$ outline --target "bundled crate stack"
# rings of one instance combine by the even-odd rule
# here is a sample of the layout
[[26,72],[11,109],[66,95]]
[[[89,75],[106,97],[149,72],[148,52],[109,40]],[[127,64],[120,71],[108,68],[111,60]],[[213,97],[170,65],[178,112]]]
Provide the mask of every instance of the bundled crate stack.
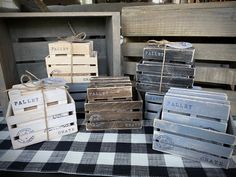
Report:
[[227,99],[227,95],[220,93],[197,90],[176,88],[171,88],[164,97],[163,108],[161,120],[155,118],[154,122],[153,149],[156,150],[169,153],[198,161],[206,162],[222,168],[228,168],[231,160],[235,144],[236,144],[236,138],[233,134],[232,122],[230,119],[230,103]]
[[61,78],[65,79],[69,84],[69,91],[76,103],[76,107],[78,112],[83,112],[86,95],[86,90],[92,76],[93,77],[98,76],[98,69],[97,52],[93,50],[93,41],[71,42],[63,41],[54,42],[49,44],[49,56],[46,57],[46,61],[48,77]]
[[85,111],[86,130],[95,130],[118,129],[127,129],[142,128],[142,114],[143,104],[142,99],[140,95],[132,86],[130,79],[127,77],[99,77],[97,78],[92,78],[89,86],[87,90],[87,103],[85,103]]
[[[50,140],[56,138],[73,133],[78,131],[77,122],[75,108],[75,104],[73,100],[69,94],[65,90],[64,85],[56,88],[49,87],[44,89],[30,89],[20,84],[21,85],[14,85],[12,89],[8,93],[10,100],[7,112],[6,119],[13,147],[15,149],[23,147],[44,141]],[[35,86],[29,83],[27,86],[31,87]]]
[[152,119],[157,116],[160,117],[161,107],[164,94],[170,87],[174,87],[191,88],[193,84],[194,76],[194,54],[195,50],[193,47],[181,49],[167,46],[159,46],[155,44],[148,44],[143,51],[143,60],[137,64],[136,69],[137,88],[139,91],[146,92],[145,101],[145,119]]

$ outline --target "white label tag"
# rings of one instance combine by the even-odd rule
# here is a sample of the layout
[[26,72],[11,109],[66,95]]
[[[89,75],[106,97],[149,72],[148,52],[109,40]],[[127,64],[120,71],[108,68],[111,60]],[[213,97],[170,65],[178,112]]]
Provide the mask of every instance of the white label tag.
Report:
[[192,46],[192,44],[187,42],[176,42],[172,43],[166,45],[169,47],[180,49],[185,49],[193,47]]

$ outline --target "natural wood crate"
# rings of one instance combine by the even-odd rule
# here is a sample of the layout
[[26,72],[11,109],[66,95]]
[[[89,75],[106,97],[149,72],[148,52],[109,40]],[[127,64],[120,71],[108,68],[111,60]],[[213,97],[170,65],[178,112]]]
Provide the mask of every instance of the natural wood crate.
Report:
[[[0,89],[5,90],[12,87],[13,84],[19,83],[19,76],[27,70],[31,71],[35,75],[40,78],[47,77],[45,58],[49,54],[48,49],[48,44],[54,41],[58,41],[58,37],[64,37],[73,35],[68,26],[68,20],[76,32],[85,32],[88,40],[93,40],[94,50],[98,52],[98,65],[99,74],[104,75],[120,76],[121,72],[120,47],[120,14],[117,12],[57,12],[53,12],[51,13],[0,13],[0,35],[1,39],[0,56],[0,83]],[[8,104],[7,94],[0,94],[4,110],[5,110]]]
[[[32,111],[19,114],[14,114],[11,103],[9,105],[6,117],[6,119],[13,147],[15,149],[23,147],[44,141],[50,140],[56,138],[69,134],[76,132],[78,131],[77,125],[77,121],[75,109],[75,104],[73,100],[68,93],[65,102],[46,106],[47,119],[44,116],[44,108],[39,109]],[[48,125],[46,127],[46,120]],[[47,138],[47,131],[49,136]],[[55,97],[59,95],[54,95]]]
[[226,133],[208,130],[196,127],[180,124],[164,120],[155,119],[154,122],[153,149],[156,150],[180,156],[194,160],[210,163],[211,164],[223,168],[228,168],[230,164],[235,144],[236,144],[236,138],[233,134],[231,120],[229,123],[228,132]]
[[[224,85],[229,86],[234,89],[236,82],[236,71],[235,67],[236,62],[235,58],[236,54],[236,44],[234,38],[236,37],[236,33],[234,29],[235,21],[232,22],[231,17],[236,15],[236,2],[223,2],[225,3],[190,4],[172,5],[133,7],[125,7],[122,11],[122,33],[125,38],[124,40],[122,53],[124,61],[123,63],[124,69],[123,68],[124,74],[135,76],[135,65],[142,59],[143,53],[143,48],[147,45],[147,41],[151,39],[158,40],[166,39],[173,42],[178,41],[182,41],[191,42],[196,50],[195,53],[196,72],[194,82],[199,84],[218,85],[219,87]],[[176,15],[178,19],[173,19]]]
[[97,52],[93,51],[91,56],[87,56],[69,55],[65,54],[65,56],[59,55],[60,56],[50,55],[45,58],[46,62],[47,71],[48,77],[61,78],[65,79],[68,83],[81,83],[90,82],[90,79],[95,76],[98,76],[98,69]]
[[166,94],[163,102],[162,119],[164,120],[186,125],[198,127],[215,131],[226,132],[227,124],[230,112],[230,103],[227,99],[227,95],[220,93],[214,92],[210,92],[199,90],[188,89],[176,88],[171,88]]
[[86,129],[90,131],[102,130],[111,129],[126,129],[141,128],[142,126],[143,106],[143,102],[141,97],[139,93],[134,88],[133,93],[133,97],[131,101],[123,100],[103,101],[89,102],[85,103],[85,108],[86,114],[85,112]]

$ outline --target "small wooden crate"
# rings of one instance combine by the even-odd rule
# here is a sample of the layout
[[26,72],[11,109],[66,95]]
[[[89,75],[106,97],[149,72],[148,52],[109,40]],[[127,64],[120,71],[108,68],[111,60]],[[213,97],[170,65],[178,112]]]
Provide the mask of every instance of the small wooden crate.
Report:
[[196,90],[175,88],[171,88],[166,94],[164,98],[162,115],[162,119],[164,120],[182,124],[187,125],[194,126],[206,129],[214,130],[215,131],[226,132],[227,124],[229,116],[230,110],[230,102],[226,100],[228,99],[226,94]]
[[86,101],[84,100],[86,100],[87,90],[89,83],[68,83],[69,88],[68,90],[71,96],[75,102],[76,110],[77,113],[84,113],[84,105]]
[[[69,94],[67,94],[65,102],[49,105],[48,104],[46,108],[47,120],[45,116],[44,108],[39,109],[21,114],[14,114],[12,105],[10,103],[9,105],[6,117],[6,121],[8,126],[13,147],[15,149],[23,147],[44,141],[45,141],[60,137],[64,135],[70,134],[78,131],[77,124],[76,114],[75,109],[75,105],[73,100]],[[58,97],[60,95],[54,95],[54,97]],[[46,124],[47,121],[47,126]],[[48,132],[48,137],[47,135]]]
[[48,44],[49,48],[49,55],[53,56],[62,55],[76,55],[90,57],[92,55],[93,51],[93,41],[75,42],[71,43],[66,41],[59,41],[57,42],[50,43]]
[[224,133],[191,126],[172,122],[164,120],[154,119],[153,149],[156,150],[172,154],[199,161],[206,162],[219,167],[224,168],[228,168],[231,160],[235,144],[236,144],[236,137],[230,132],[231,126],[231,121],[229,121],[228,132]]
[[[169,47],[167,47],[166,50],[165,61],[169,63],[170,62],[175,62],[192,64],[194,60],[194,56],[195,50],[194,48],[180,49]],[[161,61],[163,60],[164,52],[164,47],[159,47],[156,45],[147,45],[149,46],[145,46],[143,50],[143,58],[146,59],[150,59],[154,60]]]
[[128,129],[141,128],[142,126],[142,116],[143,102],[141,97],[139,93],[134,89],[133,91],[133,95],[132,100],[124,100],[98,101],[94,101],[85,103],[85,108],[86,114],[85,112],[86,129],[90,131],[98,130],[115,129]]
[[164,97],[164,94],[156,93],[146,92],[145,97],[145,118],[148,119],[152,119],[150,120],[156,119],[160,119],[162,109],[162,105]]
[[56,77],[65,79],[68,83],[88,83],[92,77],[98,76],[98,69],[97,52],[94,51],[92,55],[93,56],[78,56],[74,55],[56,56],[50,55],[46,57],[46,61],[48,77]]
[[132,85],[130,79],[127,77],[99,77],[97,78],[92,78],[89,86],[87,90],[87,96],[88,102],[105,101],[110,101],[127,100],[132,100]]
[[[11,104],[14,115],[30,113],[36,111],[43,109],[44,107],[43,92],[44,94],[45,102],[47,107],[51,105],[59,104],[63,104],[67,102],[67,97],[66,92],[64,87],[58,88],[48,88],[43,90],[29,90],[25,89],[26,87],[20,84],[16,85],[14,85],[11,90],[10,89],[8,93],[10,100],[10,104]],[[26,84],[29,86],[34,86],[31,84]]]
[[[192,65],[187,64],[171,63],[165,63],[163,70],[162,81],[162,91],[165,92],[171,87],[178,87],[191,88],[193,84],[194,73],[195,71]],[[144,60],[137,64],[136,69],[136,71],[137,89],[144,92],[158,92],[159,90],[161,80],[162,62],[150,61],[146,61]]]

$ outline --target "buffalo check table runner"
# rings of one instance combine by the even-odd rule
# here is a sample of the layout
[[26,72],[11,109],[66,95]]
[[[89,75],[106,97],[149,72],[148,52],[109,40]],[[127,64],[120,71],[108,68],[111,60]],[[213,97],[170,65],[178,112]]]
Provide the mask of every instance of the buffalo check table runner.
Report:
[[10,138],[6,123],[4,120],[0,122],[0,170],[5,171],[39,172],[42,173],[59,173],[104,176],[156,176],[182,176],[194,176],[198,177],[211,176],[217,177],[232,176],[236,175],[236,168],[231,168],[226,170],[202,163],[175,156],[152,150],[152,138],[153,130],[151,121],[147,120],[144,121],[144,125],[142,129],[124,130],[101,131],[93,132],[86,132],[84,124],[82,126],[83,117],[79,116],[78,122],[79,132],[50,141],[40,143],[16,150],[12,149]]

